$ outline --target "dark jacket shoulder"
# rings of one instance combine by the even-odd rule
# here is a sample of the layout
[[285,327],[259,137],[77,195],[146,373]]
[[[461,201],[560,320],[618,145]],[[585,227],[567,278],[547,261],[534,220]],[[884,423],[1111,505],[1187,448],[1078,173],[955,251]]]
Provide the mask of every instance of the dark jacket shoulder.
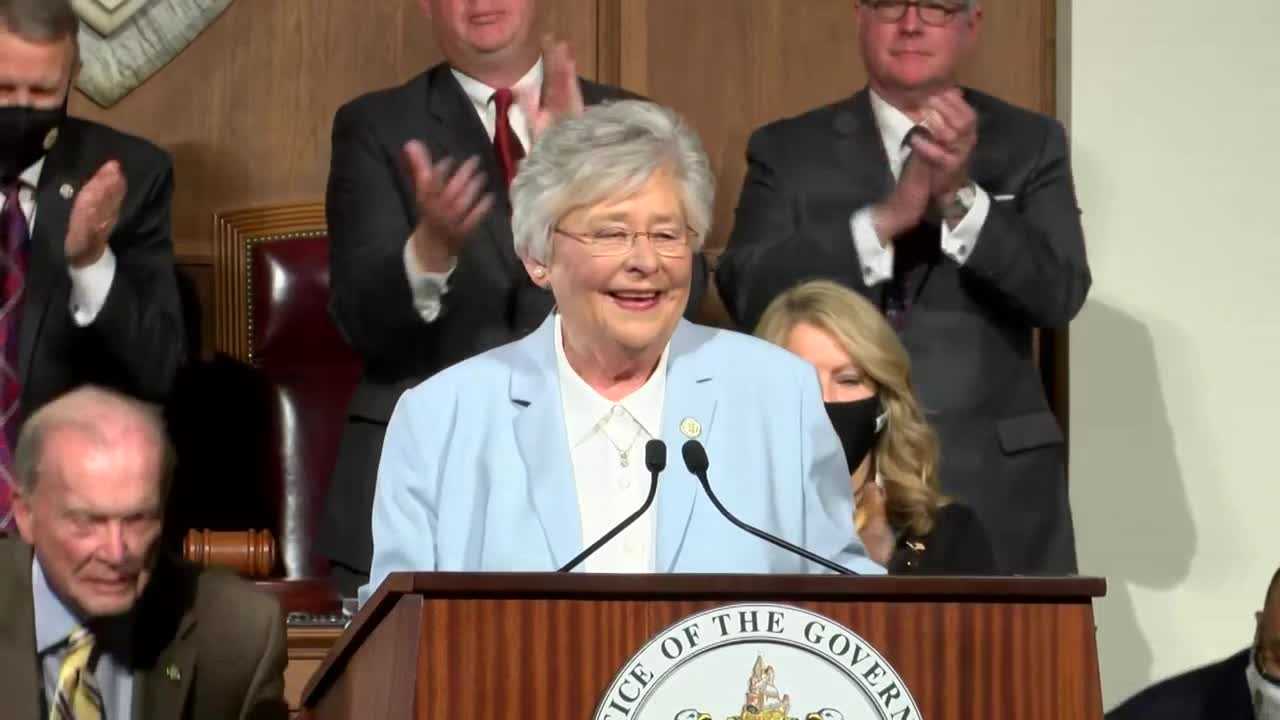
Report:
[[[758,142],[768,141],[786,143],[812,140],[816,133],[825,134],[849,132],[858,121],[874,120],[867,97],[869,90],[864,89],[853,95],[794,116],[785,117],[761,126],[752,136]],[[1054,118],[1013,104],[977,90],[964,88],[965,98],[979,116],[981,124],[980,136],[1003,137],[1008,136],[1037,138],[1042,142],[1046,135],[1054,131],[1062,133],[1061,124]]]
[[60,139],[53,152],[67,150],[86,156],[91,154],[100,156],[102,162],[112,159],[121,160],[127,173],[134,171],[136,167],[147,166],[169,170],[172,165],[170,154],[146,139],[117,130],[104,124],[68,116],[60,131]]
[[[456,83],[450,72],[450,66],[446,63],[439,63],[400,85],[368,92],[348,102],[339,108],[336,118],[350,121],[366,119],[407,122],[405,108],[420,105],[424,110],[431,91],[441,83]],[[612,100],[644,98],[621,88],[580,78],[584,102],[589,105]]]
[[1254,720],[1245,673],[1251,652],[1246,649],[1222,661],[1186,672],[1160,682],[1142,691],[1106,714],[1107,720],[1145,720],[1156,718],[1163,720]]

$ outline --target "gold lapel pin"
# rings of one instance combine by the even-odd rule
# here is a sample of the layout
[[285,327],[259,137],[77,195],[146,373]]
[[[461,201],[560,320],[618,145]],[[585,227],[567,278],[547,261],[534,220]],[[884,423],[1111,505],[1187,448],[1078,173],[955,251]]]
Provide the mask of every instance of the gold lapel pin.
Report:
[[698,421],[691,417],[687,417],[681,421],[679,428],[682,433],[689,439],[696,439],[701,435],[702,427]]
[[47,134],[43,142],[43,147],[46,152],[52,149],[56,143],[59,135],[57,128],[52,128]]
[[64,200],[71,200],[75,193],[74,187],[70,183],[66,183],[60,186],[59,193]]
[[170,663],[165,669],[165,675],[170,681],[177,682],[181,680],[181,674],[179,669],[176,664]]

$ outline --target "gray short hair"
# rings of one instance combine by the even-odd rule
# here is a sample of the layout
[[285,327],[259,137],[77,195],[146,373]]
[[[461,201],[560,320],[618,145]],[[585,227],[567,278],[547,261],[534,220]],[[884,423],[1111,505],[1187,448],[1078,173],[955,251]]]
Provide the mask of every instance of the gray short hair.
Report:
[[33,42],[53,42],[69,37],[76,43],[78,35],[79,20],[69,0],[0,0],[0,26],[26,40]]
[[710,228],[714,198],[714,179],[706,153],[695,133],[676,112],[650,102],[627,100],[589,107],[581,116],[563,121],[546,130],[523,161],[511,189],[514,243],[517,256],[545,263],[551,259],[551,232],[557,222],[571,210],[637,191],[657,170],[670,169],[679,183],[688,225],[697,235],[693,247],[698,251]]
[[162,454],[161,483],[162,494],[167,495],[174,463],[174,454],[167,437],[161,412],[157,408],[112,390],[91,386],[84,386],[66,394],[40,408],[26,420],[20,432],[14,454],[14,475],[18,492],[28,496],[36,489],[47,439],[56,431],[72,430],[102,445],[112,443],[111,430],[123,420],[140,423]]

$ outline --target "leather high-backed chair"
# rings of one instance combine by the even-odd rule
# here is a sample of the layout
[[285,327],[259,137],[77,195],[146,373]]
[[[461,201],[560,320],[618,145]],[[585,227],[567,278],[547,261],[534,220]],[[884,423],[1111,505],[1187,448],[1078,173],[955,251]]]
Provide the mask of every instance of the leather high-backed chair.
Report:
[[[206,366],[205,380],[189,396],[194,407],[216,408],[224,431],[199,440],[206,454],[194,459],[191,474],[201,486],[222,485],[223,491],[217,507],[187,537],[185,553],[196,561],[230,564],[278,594],[286,609],[317,613],[332,612],[338,600],[328,581],[328,561],[313,549],[313,539],[328,488],[349,400],[360,374],[360,363],[329,317],[329,247],[322,204],[304,204],[229,212],[215,216],[214,304],[216,360]],[[196,500],[202,507],[187,513],[196,521],[211,503]]]

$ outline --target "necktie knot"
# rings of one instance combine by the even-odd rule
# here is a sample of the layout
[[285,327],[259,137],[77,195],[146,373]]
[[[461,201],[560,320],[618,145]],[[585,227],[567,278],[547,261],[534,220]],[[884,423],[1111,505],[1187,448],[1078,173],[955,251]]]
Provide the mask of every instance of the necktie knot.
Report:
[[94,637],[91,631],[84,627],[78,627],[68,636],[67,640],[68,652],[73,653],[82,652],[86,650],[92,650],[94,642]]
[[509,111],[514,102],[514,92],[509,88],[498,88],[493,95],[493,99],[498,115],[504,115]]

